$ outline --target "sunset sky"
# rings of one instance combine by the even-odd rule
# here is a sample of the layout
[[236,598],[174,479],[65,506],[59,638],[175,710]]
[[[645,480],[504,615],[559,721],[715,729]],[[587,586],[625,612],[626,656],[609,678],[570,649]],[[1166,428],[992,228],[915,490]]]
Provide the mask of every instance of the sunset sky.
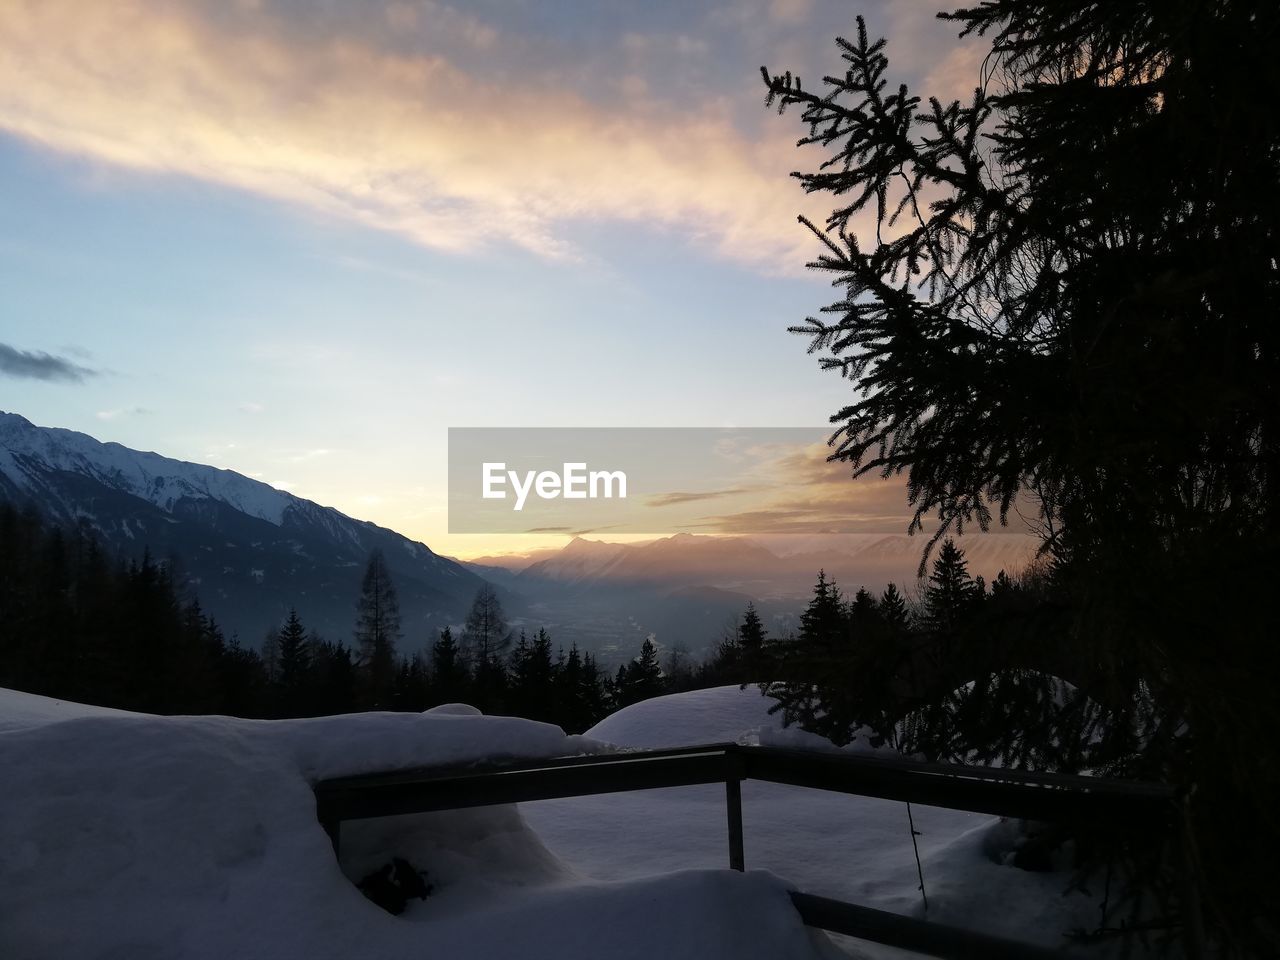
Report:
[[923,2],[479,2],[475,3],[231,0],[0,0],[0,409],[179,458],[228,467],[462,556],[542,546],[556,539],[447,535],[445,450],[448,426],[816,426],[849,397],[849,384],[819,372],[803,341],[785,331],[833,297],[825,281],[804,274],[815,246],[795,220],[798,212],[825,213],[786,174],[811,162],[793,146],[803,127],[764,108],[759,66],[797,71],[813,87],[821,73],[841,69],[832,37],[852,32],[855,12],[888,37],[895,76],[921,91],[960,97],[975,83],[981,47],[960,43]]

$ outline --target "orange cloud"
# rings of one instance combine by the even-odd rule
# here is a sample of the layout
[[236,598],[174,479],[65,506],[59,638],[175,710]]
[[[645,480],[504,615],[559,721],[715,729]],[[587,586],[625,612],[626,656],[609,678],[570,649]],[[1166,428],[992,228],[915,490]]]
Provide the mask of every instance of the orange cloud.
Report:
[[732,496],[748,492],[742,488],[730,488],[730,489],[695,492],[671,492],[649,496],[646,500],[646,505],[652,507],[664,507]]
[[[0,9],[0,129],[39,144],[141,171],[197,177],[402,234],[429,248],[466,252],[504,241],[550,257],[576,256],[564,229],[571,222],[602,219],[665,226],[732,260],[800,265],[815,249],[794,218],[807,204],[787,172],[800,164],[794,147],[795,122],[780,121],[766,140],[749,141],[732,125],[726,106],[713,101],[697,108],[611,110],[559,85],[497,85],[469,73],[446,56],[398,53],[346,37],[297,39],[260,18],[204,17],[182,3],[140,2],[85,3],[80,0],[7,0]],[[392,5],[384,14],[393,27],[418,17],[446,16],[446,7]],[[471,41],[501,56],[502,37],[473,22]]]
[[[749,489],[753,497],[730,512],[707,516],[682,524],[681,528],[733,534],[767,533],[862,533],[905,534],[910,524],[913,511],[908,502],[905,476],[883,477],[875,473],[852,477],[853,467],[847,462],[827,460],[832,449],[821,443],[800,447],[781,447],[773,451],[759,445],[744,452],[765,460],[751,475],[757,483]],[[1024,535],[1034,531],[1024,518],[1035,516],[1034,506],[1024,498],[1010,514],[1006,531]],[[937,528],[936,520],[924,518],[924,529],[928,534]]]

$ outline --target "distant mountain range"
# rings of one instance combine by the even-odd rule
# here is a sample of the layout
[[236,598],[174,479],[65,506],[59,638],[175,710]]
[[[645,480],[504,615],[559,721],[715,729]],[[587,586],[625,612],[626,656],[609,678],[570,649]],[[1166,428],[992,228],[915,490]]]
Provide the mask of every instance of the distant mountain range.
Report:
[[[529,616],[554,627],[556,635],[600,652],[606,662],[630,656],[646,635],[653,633],[663,647],[682,645],[698,656],[730,632],[748,602],[753,601],[774,634],[792,629],[821,569],[849,595],[863,585],[877,594],[894,581],[909,597],[918,591],[916,573],[927,538],[902,535],[856,535],[721,537],[684,534],[626,545],[577,537],[560,550],[543,550],[524,556],[491,556],[465,563],[473,571],[527,599]],[[1027,535],[1005,534],[960,537],[971,573],[991,579],[1003,569],[1011,573],[1023,568],[1034,557],[1035,541]]]
[[[424,544],[230,471],[141,452],[64,429],[38,427],[16,414],[0,413],[0,499],[30,504],[55,521],[88,523],[111,552],[138,559],[144,550],[171,563],[180,583],[190,586],[227,631],[256,646],[296,605],[307,624],[331,639],[351,639],[361,578],[370,551],[381,548],[397,586],[402,610],[405,650],[422,649],[441,625],[461,623],[477,590],[487,580],[496,585],[514,626],[549,627],[557,646],[576,643],[610,666],[631,658],[650,633],[664,650],[683,645],[696,657],[717,644],[753,599],[773,634],[791,630],[821,568],[850,594],[861,585],[878,592],[891,580],[912,594],[924,541],[921,537],[866,535],[727,537],[681,534],[640,543],[614,543],[575,537],[564,548],[462,562],[437,555]],[[1034,540],[1020,534],[963,537],[971,573],[987,576],[1023,567],[1033,554]]]
[[[465,562],[471,569],[516,591],[539,596],[570,596],[644,587],[673,590],[693,586],[731,591],[761,599],[808,598],[820,569],[849,592],[863,586],[878,593],[891,581],[906,589],[914,582],[927,537],[872,534],[807,536],[721,537],[685,534],[625,545],[577,537],[559,551],[541,551],[525,556],[493,556]],[[965,550],[970,572],[990,579],[1003,570],[1013,573],[1026,565],[1034,556],[1035,542],[1029,535],[994,534],[960,537],[957,542]]]
[[[296,606],[307,624],[331,639],[350,641],[363,569],[373,548],[381,549],[398,588],[405,638],[411,649],[420,646],[438,626],[461,621],[483,579],[474,571],[388,529],[350,517],[229,470],[180,461],[110,443],[74,431],[36,426],[19,415],[0,412],[0,499],[33,504],[43,515],[62,522],[86,522],[109,550],[125,557],[139,558],[145,548],[159,560],[172,559],[180,583],[190,586],[227,632],[254,646]],[[507,595],[508,604],[518,613],[519,601]]]

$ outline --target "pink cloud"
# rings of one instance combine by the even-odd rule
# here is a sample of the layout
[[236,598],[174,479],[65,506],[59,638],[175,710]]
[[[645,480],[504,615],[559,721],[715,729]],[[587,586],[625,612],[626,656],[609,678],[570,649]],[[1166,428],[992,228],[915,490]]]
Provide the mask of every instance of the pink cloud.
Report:
[[[212,20],[179,3],[84,4],[75,0],[15,0],[0,13],[0,129],[54,149],[145,172],[195,177],[310,208],[324,214],[399,233],[429,248],[470,252],[495,243],[511,243],[551,258],[581,255],[566,238],[573,222],[605,220],[655,225],[727,259],[799,265],[815,248],[794,220],[808,205],[787,173],[797,165],[794,123],[779,122],[766,137],[748,140],[735,128],[724,105],[712,100],[675,111],[654,103],[635,110],[612,110],[559,85],[495,85],[442,55],[395,53],[366,39],[296,39],[253,16]],[[460,30],[447,7],[428,5],[387,7],[386,16],[404,30],[434,16]],[[472,42],[500,48],[503,39],[491,28],[469,21]]]

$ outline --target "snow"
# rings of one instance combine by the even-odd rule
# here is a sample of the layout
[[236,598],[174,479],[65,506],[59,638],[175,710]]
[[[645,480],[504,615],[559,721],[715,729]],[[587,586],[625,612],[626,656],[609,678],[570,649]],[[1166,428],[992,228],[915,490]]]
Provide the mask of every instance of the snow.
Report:
[[[911,806],[930,908],[924,911],[904,803],[746,780],[742,785],[745,859],[748,871],[764,869],[784,877],[802,891],[1055,948],[1062,947],[1065,932],[1097,925],[1098,900],[1079,894],[1064,895],[1070,875],[1066,867],[1049,873],[1031,873],[1003,864],[1018,833],[1015,825],[990,816],[932,807]],[[553,852],[584,875],[604,880],[620,880],[691,867],[712,868],[728,864],[724,787],[708,785],[522,804],[523,816]],[[797,729],[786,729],[756,688],[723,687],[652,699],[621,710],[587,731],[586,736],[627,748],[663,748],[715,742],[761,743],[792,747],[836,749],[831,743]],[[840,938],[846,950],[866,957],[901,957],[903,952]],[[845,750],[870,752],[865,742],[856,742]]]
[[[452,704],[420,714],[367,714],[293,721],[250,721],[216,717],[155,717],[94,708],[0,690],[0,766],[8,775],[0,800],[0,956],[34,960],[209,958],[449,957],[516,958],[698,957],[710,960],[832,957],[832,941],[803,927],[786,894],[792,887],[923,917],[904,804],[749,782],[743,784],[747,874],[728,871],[723,787],[682,788],[346,822],[340,864],[316,818],[312,785],[317,779],[417,766],[598,752],[607,740],[623,748],[787,740],[755,689],[720,688],[648,701],[617,713],[580,738],[531,720],[483,716],[467,705]],[[1081,895],[1065,897],[1063,873],[1031,874],[998,863],[1014,829],[989,817],[915,807],[931,918],[1058,946],[1062,931],[1094,920],[1097,903]],[[366,900],[353,883],[394,856],[426,869],[436,891],[396,918]],[[844,949],[857,957],[902,956],[901,952],[840,938]]]
[[96,716],[135,716],[126,712],[65,701],[12,690],[0,690],[0,733],[31,728],[63,720]]
[[84,474],[171,512],[178,500],[185,498],[219,500],[246,514],[280,526],[287,508],[301,502],[284,492],[233,471],[167,458],[155,453],[135,451],[114,442],[102,443],[87,434],[60,428],[39,428],[19,415],[0,411],[0,472],[24,490],[32,481],[22,461],[29,458],[49,468]]
[[656,749],[730,742],[861,754],[894,753],[888,748],[877,750],[869,745],[864,734],[845,748],[839,748],[823,738],[794,727],[783,727],[780,715],[768,713],[775,700],[761,696],[754,685],[742,690],[732,685],[655,698],[632,705],[604,719],[587,733],[591,738],[627,748]]
[[[428,764],[453,764],[482,759],[563,755],[601,748],[549,725],[452,709],[423,714],[370,714],[296,721],[247,721],[216,717],[163,718],[86,708],[0,690],[0,767],[8,774],[0,814],[0,956],[31,960],[214,958],[484,957],[489,958],[655,957],[817,957],[818,946],[790,907],[784,882],[771,874],[689,869],[658,878],[601,883],[582,879],[549,852],[515,807],[505,806],[345,823],[340,866],[316,818],[311,783],[320,778]],[[364,898],[352,883],[395,854],[428,871],[436,892],[395,918]]]
[[745,732],[757,730],[763,726],[781,725],[767,713],[772,700],[764,698],[753,687],[741,692],[735,687],[728,686],[649,699],[622,709],[601,721],[587,733],[589,737],[624,747],[654,749],[738,741]]

